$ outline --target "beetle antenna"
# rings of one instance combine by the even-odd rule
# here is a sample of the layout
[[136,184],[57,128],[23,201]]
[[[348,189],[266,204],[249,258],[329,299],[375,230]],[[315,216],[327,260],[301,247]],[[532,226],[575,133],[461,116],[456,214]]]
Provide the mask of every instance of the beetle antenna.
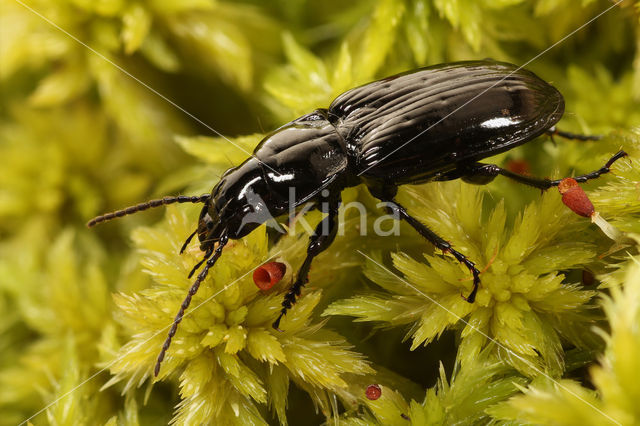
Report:
[[[182,320],[185,312],[189,306],[193,297],[197,292],[201,283],[206,277],[210,268],[213,267],[217,260],[220,256],[224,247],[228,241],[227,235],[223,234],[219,241],[218,246],[213,254],[213,256],[208,259],[203,269],[199,274],[191,287],[180,308],[173,322],[159,354],[154,369],[154,376],[157,377],[159,373],[161,364],[176,332],[179,324]],[[211,254],[208,251],[204,258]]]
[[97,224],[128,215],[132,214],[152,208],[175,203],[206,203],[210,198],[210,194],[205,194],[198,196],[182,196],[164,197],[160,199],[155,199],[119,210],[95,217],[87,223],[87,227],[92,227]]

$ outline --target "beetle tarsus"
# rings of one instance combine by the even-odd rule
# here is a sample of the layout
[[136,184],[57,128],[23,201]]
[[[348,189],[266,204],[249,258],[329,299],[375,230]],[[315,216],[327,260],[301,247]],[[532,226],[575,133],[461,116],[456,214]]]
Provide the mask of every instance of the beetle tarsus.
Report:
[[282,318],[292,306],[296,303],[296,299],[301,293],[302,288],[308,281],[308,276],[313,258],[330,246],[334,240],[338,229],[338,223],[337,219],[340,200],[339,196],[329,200],[329,208],[328,215],[318,224],[314,233],[310,238],[307,250],[307,255],[302,265],[299,270],[297,278],[286,294],[285,294],[280,315],[272,325],[273,328],[280,331],[279,324]]
[[[589,180],[596,179],[602,175],[610,172],[610,167],[618,160],[627,156],[628,155],[624,150],[620,150],[610,158],[604,166],[599,169],[583,175],[573,177],[577,182],[582,183],[586,182]],[[550,181],[551,186],[558,186],[563,179],[558,180]]]
[[462,296],[463,299],[470,303],[475,303],[476,294],[479,288],[480,280],[480,271],[476,268],[474,263],[465,256],[459,252],[450,247],[450,244],[447,252],[453,255],[458,261],[466,266],[473,275],[473,287],[468,297],[463,295]]
[[461,294],[461,297],[466,301],[470,303],[474,303],[475,301],[477,292],[479,288],[480,280],[479,276],[479,272],[474,266],[472,270],[473,278],[473,286],[472,290],[469,295],[470,296],[464,296],[464,294]]
[[272,327],[274,329],[279,332],[284,332],[283,330],[279,328],[279,325],[281,320],[284,315],[285,314],[281,312],[277,319],[273,322]]
[[[518,174],[502,168],[494,164],[476,163],[468,167],[463,180],[472,182],[478,180],[492,178],[498,175],[504,176],[522,184],[545,190],[559,185],[562,179],[554,180],[544,179],[528,176]],[[625,151],[620,150],[610,158],[604,166],[599,169],[586,174],[574,177],[576,181],[582,183],[599,177],[603,174],[610,172],[610,168],[614,162],[628,155]]]

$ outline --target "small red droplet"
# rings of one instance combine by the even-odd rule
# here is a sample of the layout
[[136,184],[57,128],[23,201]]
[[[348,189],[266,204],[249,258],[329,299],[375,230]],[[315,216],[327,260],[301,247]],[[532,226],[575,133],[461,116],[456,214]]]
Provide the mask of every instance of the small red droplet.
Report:
[[572,178],[566,178],[561,180],[558,186],[558,190],[562,195],[562,200],[564,204],[577,214],[584,217],[590,217],[595,213],[595,208],[584,191],[578,184],[576,180]]
[[375,400],[379,399],[382,393],[382,390],[379,385],[375,384],[373,384],[368,386],[365,393],[368,400]]
[[271,289],[274,285],[280,281],[286,272],[286,264],[279,262],[269,262],[255,269],[253,275],[253,280],[257,287],[264,291]]

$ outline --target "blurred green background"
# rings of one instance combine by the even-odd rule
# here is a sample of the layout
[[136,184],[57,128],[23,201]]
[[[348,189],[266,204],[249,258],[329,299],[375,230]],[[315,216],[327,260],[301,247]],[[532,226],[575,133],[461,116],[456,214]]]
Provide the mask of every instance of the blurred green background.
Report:
[[[636,236],[640,227],[640,2],[583,0],[322,0],[217,1],[213,0],[0,0],[0,424],[165,424],[316,424],[324,422],[346,424],[637,424],[640,420],[640,381],[634,379],[640,369],[640,275]],[[567,176],[597,169],[622,146],[630,155],[608,176],[584,186],[599,212],[627,236],[614,244],[593,225],[564,208],[555,189],[543,195],[501,179],[481,188],[455,182],[404,188],[399,196],[414,214],[486,269],[478,302],[471,308],[459,297],[467,272],[451,258],[441,256],[407,227],[398,238],[360,237],[352,217],[333,247],[316,260],[308,289],[284,322],[285,334],[270,329],[287,282],[263,295],[246,274],[272,255],[296,267],[301,263],[308,236],[299,234],[273,242],[262,228],[228,248],[191,307],[222,291],[182,323],[157,383],[150,374],[167,329],[190,283],[185,276],[201,255],[195,243],[180,257],[177,250],[197,223],[197,206],[157,209],[88,230],[84,223],[93,216],[162,195],[207,193],[226,169],[241,162],[267,132],[317,107],[324,107],[345,90],[391,74],[437,63],[484,58],[523,64],[564,93],[567,112],[558,127],[570,132],[606,135],[602,141],[589,143],[543,138],[492,159],[499,164],[525,160],[532,175]],[[380,215],[366,189],[346,190],[345,201],[358,200]],[[383,397],[373,402],[364,397],[367,385],[380,383]],[[468,320],[469,325],[448,314],[441,306]]]

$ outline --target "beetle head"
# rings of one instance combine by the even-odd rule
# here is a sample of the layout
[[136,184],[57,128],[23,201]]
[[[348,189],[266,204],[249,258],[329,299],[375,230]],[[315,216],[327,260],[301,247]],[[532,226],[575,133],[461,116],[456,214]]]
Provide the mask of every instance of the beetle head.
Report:
[[212,191],[210,198],[201,211],[197,233],[201,246],[201,250],[206,251],[225,234],[231,239],[239,239],[248,234],[258,226],[273,218],[268,207],[272,201],[272,197],[264,180],[264,176],[257,160],[250,158],[241,165],[226,172]]

